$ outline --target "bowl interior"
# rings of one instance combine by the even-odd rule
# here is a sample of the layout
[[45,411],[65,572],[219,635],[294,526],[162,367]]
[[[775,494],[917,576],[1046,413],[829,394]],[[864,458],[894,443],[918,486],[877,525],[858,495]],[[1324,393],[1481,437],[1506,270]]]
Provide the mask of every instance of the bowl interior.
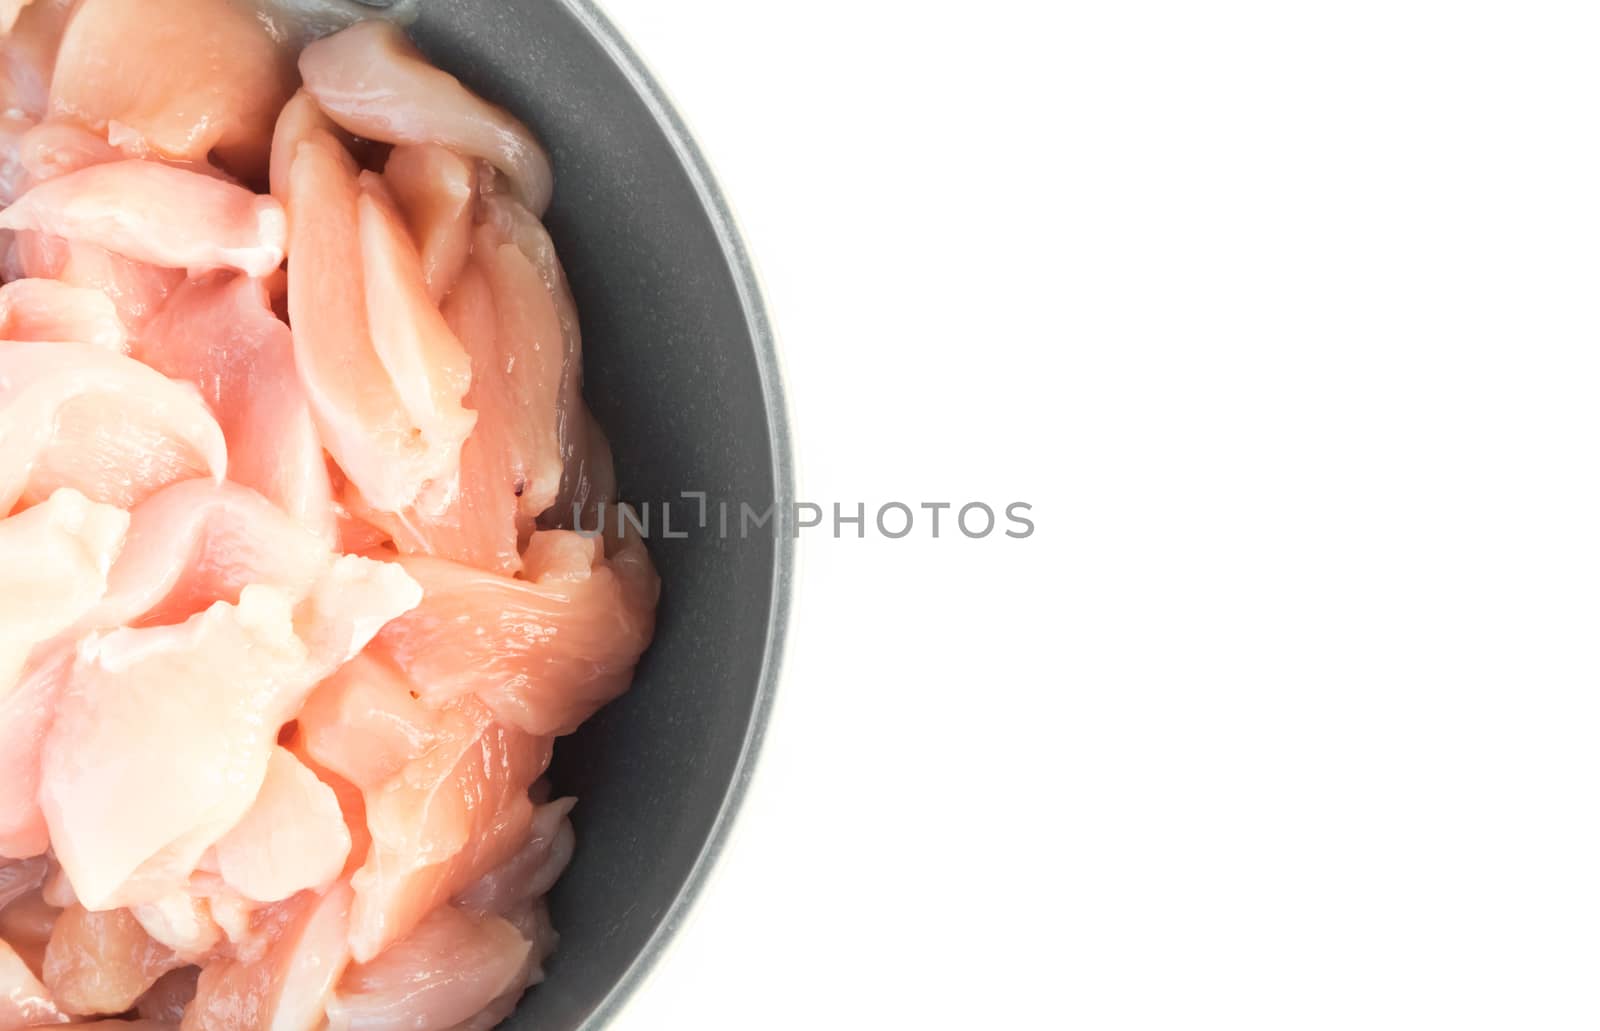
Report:
[[[780,622],[775,600],[787,549],[768,529],[724,538],[715,527],[697,528],[698,503],[679,496],[689,490],[759,510],[788,497],[776,386],[760,372],[770,344],[736,244],[720,231],[718,208],[696,187],[695,159],[674,143],[676,130],[653,109],[647,83],[587,5],[539,0],[424,0],[413,35],[434,61],[535,127],[551,151],[556,171],[555,201],[547,221],[570,277],[582,319],[587,397],[613,445],[623,498],[650,511],[650,548],[664,583],[657,634],[630,692],[557,746],[552,778],[557,794],[576,794],[577,855],[551,897],[552,917],[562,941],[542,984],[531,991],[507,1027],[558,1030],[603,1022],[606,1002],[673,914],[738,779],[747,742],[763,714],[765,659]],[[680,540],[662,538],[659,513],[669,504]]]

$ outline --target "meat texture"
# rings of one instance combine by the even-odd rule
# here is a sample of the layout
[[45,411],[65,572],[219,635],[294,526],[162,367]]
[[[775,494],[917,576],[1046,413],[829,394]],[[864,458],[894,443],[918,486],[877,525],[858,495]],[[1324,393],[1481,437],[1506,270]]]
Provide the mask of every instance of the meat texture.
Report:
[[640,533],[628,531],[608,441],[584,398],[578,306],[543,216],[553,195],[551,162],[534,131],[427,60],[403,32],[420,0],[373,7],[358,0],[0,0],[0,1031],[64,1024],[144,1031],[491,1031],[541,979],[558,939],[545,898],[576,853],[575,805],[544,780],[557,740],[627,688],[653,635],[660,584]]

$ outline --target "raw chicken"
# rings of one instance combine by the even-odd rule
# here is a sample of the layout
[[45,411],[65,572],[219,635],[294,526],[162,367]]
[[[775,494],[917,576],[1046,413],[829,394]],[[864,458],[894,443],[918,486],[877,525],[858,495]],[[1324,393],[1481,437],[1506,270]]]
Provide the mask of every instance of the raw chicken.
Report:
[[[299,89],[283,107],[275,123],[271,142],[269,182],[271,195],[287,206],[289,198],[290,173],[300,145],[317,129],[336,136],[342,132],[321,110],[312,96]],[[347,149],[353,141],[347,136],[338,139]]]
[[539,525],[549,528],[574,528],[577,517],[598,503],[584,484],[611,478],[611,455],[602,434],[598,442],[590,438],[599,431],[582,397],[581,335],[576,304],[553,241],[544,225],[530,211],[506,195],[491,193],[482,198],[481,217],[502,239],[515,244],[539,273],[552,302],[561,333],[562,361],[555,413],[555,433],[563,467],[560,489],[553,503],[544,511],[531,513],[541,517]]
[[421,511],[415,505],[394,513],[374,509],[354,490],[346,492],[346,506],[365,523],[381,528],[402,554],[434,556],[509,574],[519,569],[517,513],[520,464],[506,443],[502,420],[511,407],[495,347],[495,311],[487,280],[473,264],[467,265],[442,308],[446,321],[472,357],[472,382],[464,402],[478,413],[478,420],[462,448],[455,495],[441,512]]
[[487,873],[455,898],[455,904],[468,912],[494,914],[505,917],[531,937],[534,904],[551,889],[570,861],[575,847],[575,837],[569,817],[577,799],[568,797],[537,806],[525,844],[506,862]]
[[184,964],[170,949],[153,940],[127,910],[121,909],[90,913],[80,905],[69,906],[56,921],[44,959],[43,980],[59,1008],[76,1015],[113,1015],[127,1011],[163,974]]
[[468,91],[455,77],[429,64],[399,28],[386,22],[368,20],[306,46],[298,61],[305,88],[334,121],[355,135],[394,144],[439,144],[467,156],[485,159],[509,177],[523,202],[536,213],[543,214],[552,199],[553,179],[548,155],[533,134],[510,114]]
[[537,532],[530,543],[532,583],[436,559],[406,558],[400,562],[425,590],[422,605],[385,628],[374,643],[374,652],[409,673],[424,701],[437,707],[474,694],[502,721],[534,735],[564,735],[627,687],[634,665],[652,637],[659,582],[641,543],[629,538],[613,556],[605,557],[600,537],[582,537],[571,531],[550,530]]
[[76,0],[35,0],[24,4],[0,44],[0,108],[16,111],[36,121],[44,117],[48,110],[49,90],[59,43]]
[[305,595],[334,559],[325,542],[250,489],[232,483],[216,484],[209,480],[188,480],[165,488],[133,509],[123,555],[110,569],[104,600],[82,621],[86,628],[179,623],[219,601],[237,602],[243,589],[252,583],[280,587],[296,598]]
[[450,486],[458,473],[460,448],[475,418],[460,405],[468,373],[466,356],[436,313],[415,325],[401,315],[422,317],[427,301],[417,256],[401,247],[378,200],[358,182],[353,161],[330,134],[315,129],[299,146],[290,177],[291,259],[289,270],[289,311],[298,368],[324,443],[346,476],[372,505],[394,512],[419,502],[424,492]]
[[[84,905],[97,909],[154,901],[181,886],[205,852],[247,813],[264,779],[278,732],[317,682],[356,653],[382,624],[416,604],[417,587],[395,566],[344,557],[298,606],[284,590],[260,585],[245,587],[237,604],[218,603],[179,626],[117,630],[88,640],[79,654],[45,745],[40,797],[55,852]],[[203,672],[220,667],[230,672],[221,681]],[[194,733],[173,735],[175,727],[197,727]]]
[[95,165],[121,160],[125,156],[102,137],[70,123],[44,122],[30,128],[18,142],[20,160],[32,182],[37,183]]
[[20,232],[16,234],[15,254],[21,275],[55,279],[67,284],[96,289],[111,300],[121,321],[133,336],[155,314],[171,292],[185,278],[182,270],[162,268],[134,261],[89,243],[69,241],[35,232]]
[[497,317],[493,366],[505,381],[497,399],[506,407],[484,410],[482,417],[495,427],[494,444],[511,454],[518,470],[519,512],[524,531],[531,529],[535,519],[558,500],[565,461],[560,433],[561,403],[567,356],[567,340],[554,299],[536,267],[516,245],[503,241],[495,230],[485,225],[478,232],[473,246],[492,293]]
[[129,517],[115,508],[92,503],[74,490],[60,490],[42,504],[0,522],[0,856],[27,857],[43,853],[50,843],[36,799],[40,751],[71,648],[65,643],[51,647],[45,643],[70,628],[102,599],[111,565],[121,551]]
[[51,83],[50,108],[52,115],[109,135],[111,142],[136,154],[203,162],[213,151],[224,166],[247,180],[265,175],[272,128],[279,110],[295,89],[293,59],[245,5],[229,0],[81,0],[62,40]]
[[401,772],[413,757],[421,755],[439,738],[443,717],[418,701],[408,678],[369,653],[353,659],[318,686],[299,714],[297,727],[307,753],[321,765],[364,791],[374,791]]
[[47,990],[14,949],[4,941],[0,939],[0,1028],[7,1031],[40,1025],[67,1023],[71,1018],[58,1008]]
[[139,362],[91,344],[55,342],[0,342],[0,513],[11,511],[18,502],[35,503],[63,486],[77,489],[93,500],[128,508],[166,484],[203,475],[221,481],[226,470],[226,449],[221,430],[195,389],[172,381]]
[[0,0],[0,35],[9,34],[13,29],[23,9],[28,6],[31,0]]
[[471,360],[428,295],[422,263],[382,179],[370,172],[363,172],[357,210],[365,295],[373,346],[408,416],[424,435],[435,437],[456,453],[474,425],[477,416],[460,406],[471,380]]
[[56,703],[71,667],[74,652],[70,639],[40,648],[23,676],[0,697],[0,857],[28,857],[43,854],[50,846],[48,830],[38,799],[41,756],[46,736],[54,716]]
[[8,698],[33,649],[69,628],[100,601],[105,592],[111,567],[122,548],[130,522],[127,514],[110,506],[92,503],[76,490],[64,489],[55,492],[47,501],[9,519],[0,520],[0,666],[0,707]]
[[411,933],[375,958],[347,969],[327,1007],[328,1031],[445,1031],[473,1017],[501,995],[526,988],[531,967],[537,962],[531,943],[506,921],[493,915],[473,916],[447,905],[432,911]]
[[0,1030],[69,1022],[140,1031],[488,1031],[512,1012],[558,942],[544,898],[574,855],[573,804],[542,781],[555,739],[623,690],[652,634],[659,582],[639,537],[621,528],[610,448],[583,397],[577,304],[541,216],[552,195],[549,159],[531,131],[427,62],[396,26],[414,18],[419,0],[374,9],[356,0],[0,0]]
[[278,925],[267,936],[272,943],[259,958],[214,961],[201,972],[196,996],[183,1017],[183,1031],[316,1031],[322,1024],[329,997],[350,959],[346,940],[351,901],[349,886],[341,881],[325,894],[303,893],[280,905],[274,917]]
[[218,869],[225,882],[246,898],[262,902],[278,902],[304,889],[323,890],[340,875],[352,843],[335,793],[292,754],[281,747],[273,750],[261,788],[247,814],[215,845]]
[[255,489],[328,544],[333,545],[336,531],[328,469],[307,398],[296,373],[293,337],[287,325],[272,312],[266,282],[241,276],[221,274],[185,283],[168,300],[160,314],[142,331],[136,357],[169,377],[195,383],[217,416],[228,445],[230,479]]
[[76,286],[50,279],[24,278],[0,285],[0,339],[24,341],[75,341],[126,354],[129,348],[128,334],[114,304],[99,290]]
[[351,879],[356,897],[352,918],[351,947],[357,961],[367,962],[414,928],[427,913],[509,858],[524,843],[533,814],[526,790],[549,762],[549,743],[496,724],[487,710],[470,700],[444,714],[432,745],[379,787],[365,793],[368,827],[373,839],[368,859]]
[[280,267],[285,253],[287,222],[282,205],[275,200],[205,174],[150,161],[124,160],[91,165],[38,184],[0,214],[0,229],[33,230],[101,247],[130,259],[161,267],[185,269],[192,274],[228,267],[261,277]]
[[472,238],[474,204],[476,196],[477,171],[470,162],[437,143],[395,146],[384,167],[383,178],[402,210],[421,258],[423,276],[430,299],[436,304],[451,290],[467,261]]
[[193,890],[192,878],[190,883],[153,901],[131,907],[130,911],[152,938],[172,949],[185,961],[200,962],[206,959],[224,938],[224,931],[212,915],[210,899]]

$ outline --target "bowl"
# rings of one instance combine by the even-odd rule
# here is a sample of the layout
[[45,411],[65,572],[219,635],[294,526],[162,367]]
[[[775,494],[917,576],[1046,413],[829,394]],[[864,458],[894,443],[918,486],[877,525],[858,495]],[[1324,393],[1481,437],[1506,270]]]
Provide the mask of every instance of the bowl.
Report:
[[[748,257],[704,161],[662,92],[609,22],[586,0],[424,0],[411,34],[433,61],[537,129],[553,157],[557,187],[547,223],[568,272],[582,319],[586,396],[613,445],[622,496],[653,518],[650,548],[663,582],[657,634],[629,692],[557,746],[551,776],[556,794],[576,794],[577,854],[549,899],[561,946],[505,1028],[592,1029],[606,1025],[669,942],[715,861],[745,789],[770,709],[791,583],[792,539],[767,527],[740,536],[739,509],[788,511],[793,501],[791,454],[772,336]],[[710,526],[697,526],[701,504],[682,492],[705,492]],[[730,533],[720,533],[718,503],[731,505]],[[662,534],[661,519],[670,510],[672,539]]]

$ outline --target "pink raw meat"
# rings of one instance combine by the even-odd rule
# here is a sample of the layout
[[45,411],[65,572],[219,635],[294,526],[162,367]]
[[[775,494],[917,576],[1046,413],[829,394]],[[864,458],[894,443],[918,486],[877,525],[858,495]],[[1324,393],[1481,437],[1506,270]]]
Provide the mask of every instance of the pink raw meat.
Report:
[[175,383],[139,362],[91,344],[51,342],[0,342],[0,513],[10,512],[18,502],[35,503],[62,486],[77,489],[93,500],[128,508],[168,483],[201,476],[222,480],[226,467],[226,448],[220,428],[194,388]]
[[370,504],[394,512],[454,487],[462,444],[475,418],[460,405],[469,373],[468,359],[437,313],[429,309],[418,257],[380,198],[359,183],[353,161],[330,134],[316,129],[299,146],[290,177],[291,249],[288,283],[288,303],[297,367],[325,446]]
[[128,258],[160,267],[186,269],[192,274],[219,268],[231,268],[261,277],[280,267],[286,250],[287,220],[279,202],[207,175],[150,161],[125,160],[87,166],[37,185],[0,214],[0,228],[37,231],[99,246]]
[[196,997],[186,1011],[182,1025],[184,1031],[314,1031],[323,1025],[326,1005],[350,958],[346,937],[352,897],[348,885],[341,882],[321,896],[305,892],[278,906],[270,945],[260,957],[214,961],[201,973]]
[[47,645],[99,602],[107,584],[109,568],[121,550],[128,525],[126,512],[92,503],[73,490],[62,490],[40,505],[0,522],[0,693],[0,856],[25,857],[43,853],[49,844],[43,817],[36,800],[40,750],[54,712],[55,700],[71,652],[70,641]]
[[521,992],[528,984],[530,971],[537,961],[530,942],[506,921],[493,915],[473,916],[447,905],[432,911],[411,933],[375,958],[347,969],[327,1007],[329,1031],[445,1031],[475,1016],[497,998],[511,991]]
[[0,285],[0,339],[27,341],[75,341],[122,353],[129,350],[128,332],[111,300],[99,290],[76,286],[50,279],[24,278]]
[[262,787],[247,813],[216,845],[217,866],[224,881],[246,898],[262,902],[277,902],[305,889],[323,890],[338,878],[350,849],[351,840],[335,793],[291,753],[281,747],[273,750]]
[[295,368],[293,334],[272,311],[265,282],[236,275],[220,274],[182,284],[142,332],[135,356],[170,377],[195,383],[217,416],[228,445],[230,480],[253,487],[331,546],[336,532],[328,468],[309,405]]
[[225,166],[246,179],[266,173],[268,145],[276,113],[295,89],[293,60],[248,4],[224,0],[81,0],[62,41],[50,86],[50,109],[55,117],[83,124],[136,154],[203,162],[214,151]]
[[[183,884],[205,851],[228,832],[250,808],[264,778],[278,733],[316,683],[356,653],[385,622],[414,605],[419,591],[397,566],[350,557],[340,559],[299,604],[283,590],[254,584],[242,590],[237,604],[218,603],[178,626],[117,630],[88,640],[80,651],[45,745],[40,795],[55,852],[84,905],[97,909],[155,901]],[[229,670],[221,680],[208,671]]]
[[301,53],[299,65],[305,88],[336,123],[357,136],[397,144],[439,144],[464,155],[485,159],[508,176],[526,205],[541,215],[549,205],[553,186],[552,168],[543,147],[528,129],[508,113],[468,91],[453,76],[429,64],[399,28],[383,21],[366,21],[311,44]]
[[25,231],[16,234],[14,253],[21,275],[59,280],[70,285],[95,289],[109,298],[130,335],[135,335],[156,313],[171,292],[185,278],[182,270],[162,268],[134,261],[89,243],[69,241],[40,233]]
[[628,686],[637,659],[652,638],[659,582],[643,545],[631,538],[611,557],[602,556],[600,537],[584,538],[571,531],[550,530],[537,532],[530,544],[532,582],[512,579],[459,564],[428,558],[402,558],[401,563],[424,588],[423,603],[380,633],[373,651],[408,672],[425,702],[438,706],[473,694],[490,707],[501,721],[536,735],[564,735]]
[[86,627],[112,627],[124,624],[155,625],[181,622],[217,601],[236,602],[245,586],[258,583],[282,588],[295,598],[304,595],[328,568],[334,557],[324,542],[251,489],[235,484],[192,479],[167,487],[134,508],[122,557],[111,567],[104,599],[83,622]]
[[524,842],[533,816],[526,789],[549,762],[549,743],[494,724],[488,711],[471,702],[444,713],[431,746],[376,789],[365,792],[367,824],[373,840],[367,860],[351,879],[356,897],[352,918],[351,945],[356,960],[366,962],[412,931],[427,913],[512,856]]

